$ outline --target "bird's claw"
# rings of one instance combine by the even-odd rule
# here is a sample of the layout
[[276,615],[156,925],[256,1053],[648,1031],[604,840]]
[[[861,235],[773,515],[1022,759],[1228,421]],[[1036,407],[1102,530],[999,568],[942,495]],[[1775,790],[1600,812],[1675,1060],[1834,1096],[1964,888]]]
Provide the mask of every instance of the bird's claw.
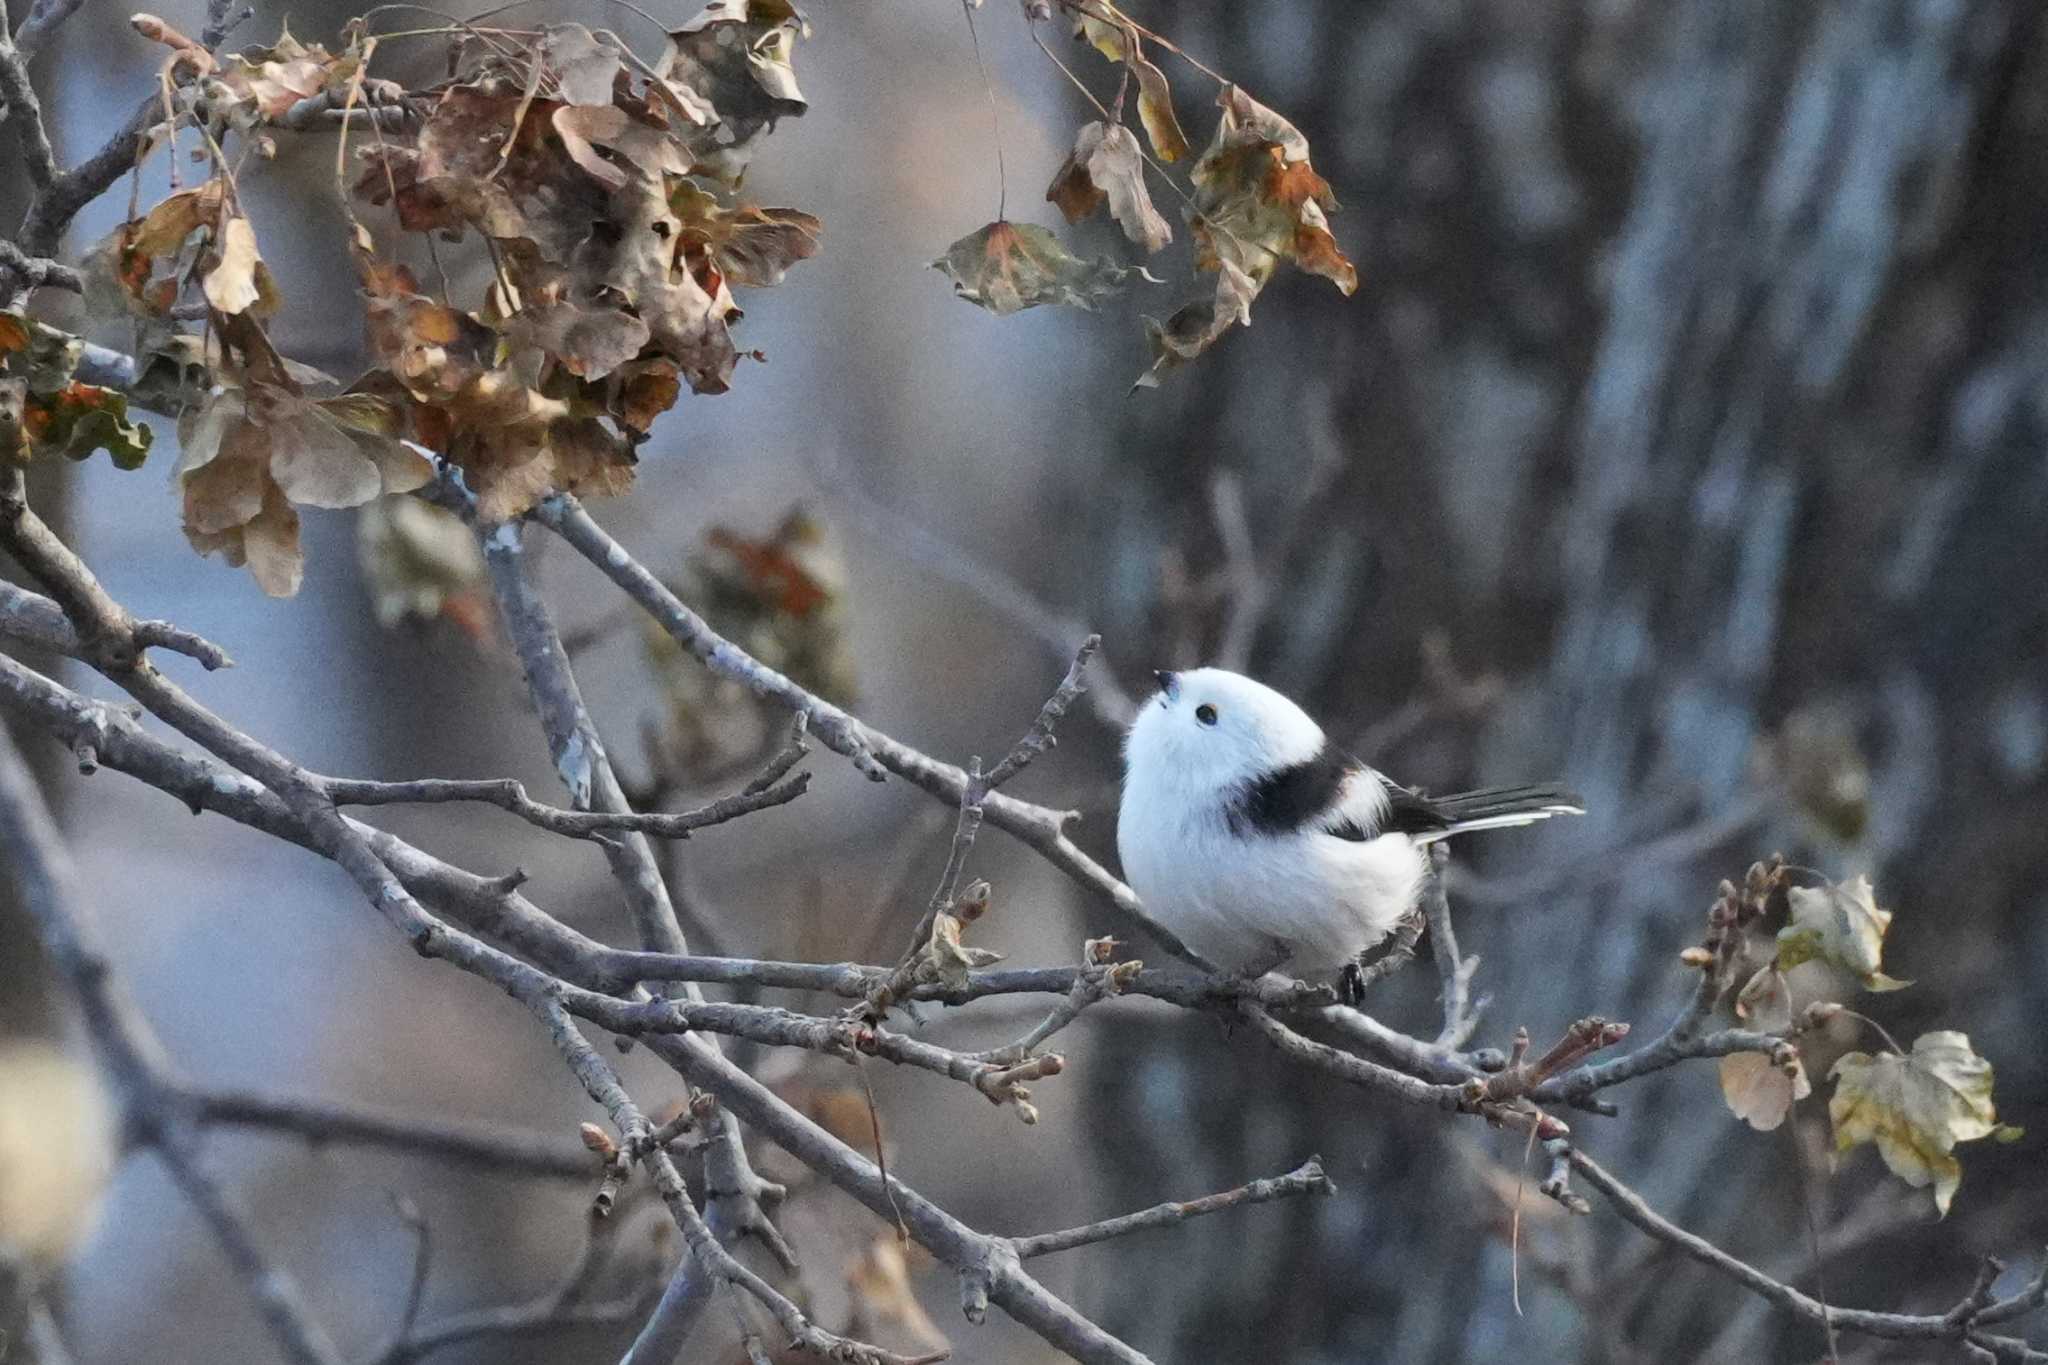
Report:
[[1344,964],[1339,973],[1335,993],[1338,1002],[1350,1008],[1357,1008],[1364,999],[1366,982],[1361,965],[1356,960]]

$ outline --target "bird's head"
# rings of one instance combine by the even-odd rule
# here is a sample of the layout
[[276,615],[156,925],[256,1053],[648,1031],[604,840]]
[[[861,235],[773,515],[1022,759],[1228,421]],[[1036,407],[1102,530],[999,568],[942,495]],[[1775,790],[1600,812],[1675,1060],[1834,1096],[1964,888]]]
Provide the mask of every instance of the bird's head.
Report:
[[1188,671],[1156,673],[1161,689],[1143,704],[1125,739],[1126,782],[1166,793],[1200,796],[1232,790],[1279,770],[1313,759],[1325,747],[1322,729],[1292,700],[1260,682],[1226,670],[1207,667]]

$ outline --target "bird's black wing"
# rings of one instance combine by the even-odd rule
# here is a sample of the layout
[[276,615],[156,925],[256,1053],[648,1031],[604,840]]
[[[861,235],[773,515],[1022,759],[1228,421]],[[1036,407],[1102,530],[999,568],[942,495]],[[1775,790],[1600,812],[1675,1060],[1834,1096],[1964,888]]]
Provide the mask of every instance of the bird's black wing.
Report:
[[1245,785],[1226,806],[1226,818],[1235,833],[1277,835],[1317,827],[1340,838],[1362,841],[1369,837],[1367,831],[1339,810],[1344,787],[1362,765],[1340,751],[1327,748],[1313,758],[1277,770]]

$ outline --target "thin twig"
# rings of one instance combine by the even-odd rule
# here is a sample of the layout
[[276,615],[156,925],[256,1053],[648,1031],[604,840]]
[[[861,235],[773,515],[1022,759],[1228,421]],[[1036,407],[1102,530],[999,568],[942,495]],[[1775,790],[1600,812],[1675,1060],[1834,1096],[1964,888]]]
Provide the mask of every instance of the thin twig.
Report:
[[638,833],[666,839],[686,839],[693,832],[793,801],[808,789],[809,773],[800,773],[786,781],[729,795],[694,810],[679,812],[618,812],[598,810],[567,810],[533,801],[515,779],[373,781],[354,779],[320,778],[330,797],[338,806],[363,806],[399,804],[481,803],[501,808],[546,831],[580,839],[592,839],[611,831]]
[[[1973,1324],[1998,1323],[2034,1312],[2048,1302],[2048,1252],[2044,1252],[2041,1269],[2032,1282],[2016,1294],[1968,1314],[1912,1315],[1830,1307],[1776,1280],[1656,1213],[1641,1196],[1576,1148],[1571,1157],[1572,1168],[1607,1199],[1624,1218],[1650,1236],[1713,1269],[1797,1317],[1818,1327],[1829,1324],[1842,1331],[1894,1340],[1962,1340]],[[2026,1342],[2011,1338],[1992,1338],[1999,1350],[2026,1352]],[[1974,1288],[1965,1305],[1978,1293]]]
[[1448,851],[1442,842],[1430,846],[1431,875],[1422,895],[1421,908],[1427,923],[1433,956],[1440,976],[1443,1024],[1435,1042],[1439,1048],[1456,1049],[1462,1047],[1476,1030],[1484,1002],[1475,1006],[1470,999],[1470,985],[1480,959],[1460,956],[1445,889],[1445,871],[1448,864]]
[[596,1171],[590,1154],[574,1141],[509,1129],[498,1123],[469,1123],[412,1117],[318,1100],[275,1096],[251,1091],[194,1088],[177,1091],[169,1101],[203,1124],[259,1129],[298,1137],[311,1143],[370,1146],[467,1165],[498,1173],[586,1179]]
[[1256,1180],[1235,1189],[1185,1202],[1168,1202],[1137,1212],[1058,1232],[1011,1238],[1018,1258],[1026,1260],[1155,1228],[1175,1225],[1190,1219],[1247,1204],[1262,1203],[1309,1193],[1332,1196],[1337,1188],[1326,1176],[1319,1157],[1314,1157],[1286,1175]]

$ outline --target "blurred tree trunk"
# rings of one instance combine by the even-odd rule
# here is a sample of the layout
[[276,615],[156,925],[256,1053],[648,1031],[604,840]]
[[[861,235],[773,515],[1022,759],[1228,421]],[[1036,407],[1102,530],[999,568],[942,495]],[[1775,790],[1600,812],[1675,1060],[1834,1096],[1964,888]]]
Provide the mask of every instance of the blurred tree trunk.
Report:
[[[1302,125],[1348,211],[1335,224],[1364,281],[1351,302],[1302,277],[1275,284],[1256,323],[1156,398],[1133,404],[1100,543],[1140,548],[1092,571],[1097,619],[1169,657],[1156,566],[1177,546],[1199,567],[1219,555],[1203,492],[1216,470],[1237,471],[1265,539],[1306,517],[1251,665],[1357,734],[1416,694],[1426,636],[1444,631],[1460,666],[1503,673],[1509,692],[1485,724],[1436,726],[1375,759],[1425,786],[1566,777],[1589,796],[1588,819],[1461,849],[1505,876],[1588,856],[1731,809],[1754,784],[1757,746],[1773,734],[1842,735],[1834,769],[1870,778],[1868,827],[1825,836],[1793,809],[1690,860],[1636,868],[1612,884],[1463,918],[1492,1002],[1484,1042],[1526,1023],[1540,1041],[1596,1009],[1659,1028],[1683,990],[1674,955],[1697,938],[1714,881],[1777,847],[1842,874],[1869,869],[1900,914],[1892,951],[1920,988],[1881,1006],[1907,1028],[2016,1029],[2048,1001],[2048,683],[2048,289],[2048,43],[2035,5],[1875,0],[1564,4],[1193,0],[1151,17]],[[1273,1214],[1285,1233],[1231,1231],[1121,1248],[1119,1269],[1162,1293],[1089,1304],[1148,1350],[1175,1359],[1481,1359],[1506,1347],[1544,1359],[1689,1359],[1718,1332],[1779,1329],[1737,1291],[1698,1272],[1655,1277],[1655,1312],[1611,1294],[1598,1318],[1523,1284],[1526,1320],[1509,1310],[1504,1248],[1487,1247],[1470,1176],[1433,1144],[1480,1142],[1511,1169],[1519,1143],[1415,1122],[1355,1096],[1308,1095],[1250,1042],[1219,1072],[1215,1038],[1183,1028],[1122,1037],[1164,1115],[1104,1149],[1105,1174],[1133,1205],[1280,1169],[1320,1144],[1350,1198]],[[1631,1090],[1620,1119],[1573,1118],[1590,1150],[1613,1157],[1657,1205],[1766,1265],[1804,1266],[1796,1142],[1737,1126],[1704,1066]],[[1967,1287],[1967,1253],[2042,1238],[2042,1162],[1986,1148],[1941,1232],[1920,1225],[1885,1264],[1853,1256],[1827,1276],[1837,1303],[1941,1304]],[[2006,1118],[2038,1125],[2047,1063],[2027,1055],[1997,1057]],[[1332,419],[1344,462],[1332,495],[1296,506],[1319,430]],[[1375,1007],[1427,1033],[1435,982],[1420,968]],[[1601,1213],[1585,1261],[1594,1279],[1641,1247]],[[1818,1192],[1821,1213],[1872,1183],[1861,1163]],[[1749,1358],[1818,1350],[1795,1336]]]

